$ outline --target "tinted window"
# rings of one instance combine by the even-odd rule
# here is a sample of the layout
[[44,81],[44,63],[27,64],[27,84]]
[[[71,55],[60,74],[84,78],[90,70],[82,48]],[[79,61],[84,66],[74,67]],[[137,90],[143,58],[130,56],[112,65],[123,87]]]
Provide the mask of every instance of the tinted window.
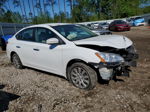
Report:
[[26,29],[22,31],[18,34],[16,36],[17,39],[20,40],[31,41],[35,41],[33,33],[34,31],[31,27],[30,29]]
[[115,24],[115,22],[112,22],[110,25],[110,26]]
[[46,43],[46,39],[47,40],[50,38],[57,38],[56,34],[49,30],[50,29],[42,28],[37,28],[35,32],[35,41],[41,43]]
[[105,23],[100,23],[100,25],[110,25],[108,23],[104,22]]
[[144,19],[141,17],[136,17],[135,20],[138,19]]
[[121,20],[119,20],[114,22],[117,24],[126,24],[126,22]]

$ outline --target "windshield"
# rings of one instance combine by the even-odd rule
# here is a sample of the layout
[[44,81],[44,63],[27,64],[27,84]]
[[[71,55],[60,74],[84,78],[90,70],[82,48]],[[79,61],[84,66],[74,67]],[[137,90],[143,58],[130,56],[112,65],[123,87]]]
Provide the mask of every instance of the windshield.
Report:
[[80,40],[89,38],[93,37],[98,36],[98,35],[92,32],[88,29],[80,26],[78,25],[61,25],[57,26],[54,26],[52,27],[67,39],[71,41]]
[[136,17],[135,20],[140,19],[144,19],[141,17]]

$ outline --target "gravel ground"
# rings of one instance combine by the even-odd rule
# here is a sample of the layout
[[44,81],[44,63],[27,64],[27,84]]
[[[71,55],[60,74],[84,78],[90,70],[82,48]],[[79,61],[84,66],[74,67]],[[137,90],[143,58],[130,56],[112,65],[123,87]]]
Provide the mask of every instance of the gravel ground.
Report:
[[73,86],[65,79],[51,74],[29,68],[26,68],[22,70],[18,70],[14,68],[8,60],[5,53],[0,51],[0,111],[17,112],[150,112],[150,55],[149,57],[150,49],[150,30],[145,27],[136,27],[131,29],[131,31],[125,32],[115,32],[115,34],[119,34],[124,35],[128,37],[135,42],[135,45],[140,56],[139,62],[137,68],[132,68],[131,76],[129,78],[125,77],[118,77],[118,82],[110,81],[109,85],[103,84],[97,84],[96,88],[90,91],[86,91],[78,89]]

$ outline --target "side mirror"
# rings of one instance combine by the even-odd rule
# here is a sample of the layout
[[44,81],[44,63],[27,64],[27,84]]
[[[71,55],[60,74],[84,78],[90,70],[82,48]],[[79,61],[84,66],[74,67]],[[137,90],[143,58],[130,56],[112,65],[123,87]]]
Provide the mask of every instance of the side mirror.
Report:
[[45,41],[47,42],[45,43],[50,44],[58,44],[59,42],[60,41],[56,38],[51,38]]

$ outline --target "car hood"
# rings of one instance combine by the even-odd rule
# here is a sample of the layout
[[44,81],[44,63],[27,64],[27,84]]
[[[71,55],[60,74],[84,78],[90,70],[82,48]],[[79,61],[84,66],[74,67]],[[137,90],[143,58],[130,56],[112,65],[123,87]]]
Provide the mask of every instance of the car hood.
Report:
[[111,47],[121,49],[126,48],[132,45],[132,41],[126,37],[119,35],[101,35],[99,36],[98,36],[86,39],[79,40],[73,41],[76,45],[95,45],[100,46]]

